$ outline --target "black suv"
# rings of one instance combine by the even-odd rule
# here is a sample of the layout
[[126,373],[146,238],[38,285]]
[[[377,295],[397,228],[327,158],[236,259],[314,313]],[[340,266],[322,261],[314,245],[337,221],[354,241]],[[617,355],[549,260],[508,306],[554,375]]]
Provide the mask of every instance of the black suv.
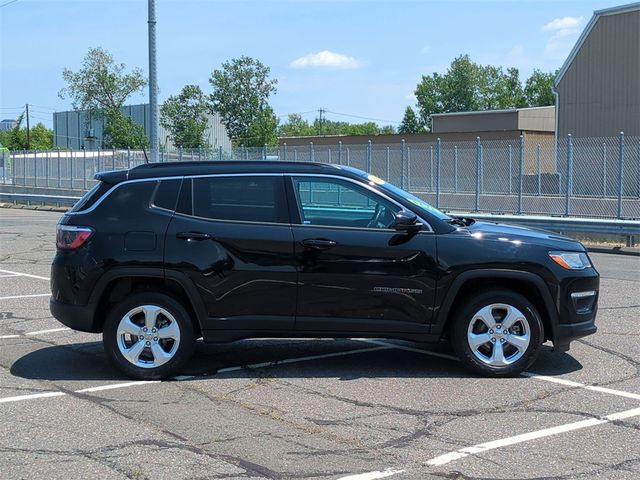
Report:
[[513,376],[531,365],[545,340],[551,340],[557,350],[568,350],[570,341],[595,332],[599,277],[581,243],[554,233],[448,216],[419,198],[362,171],[343,165],[267,162],[186,162],[143,165],[129,170],[96,174],[97,183],[60,221],[57,230],[57,253],[52,264],[50,309],[55,318],[75,330],[101,333],[108,358],[127,375],[148,380],[173,375],[192,355],[196,338],[207,342],[225,342],[254,337],[386,337],[426,342],[449,339],[464,365],[486,376]]

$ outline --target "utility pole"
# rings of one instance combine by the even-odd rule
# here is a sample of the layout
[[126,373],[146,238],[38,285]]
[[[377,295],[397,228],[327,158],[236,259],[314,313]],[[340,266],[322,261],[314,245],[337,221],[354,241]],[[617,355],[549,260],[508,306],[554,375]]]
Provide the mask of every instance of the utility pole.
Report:
[[150,114],[150,144],[151,162],[158,162],[158,117],[157,88],[156,40],[156,27],[155,0],[148,0],[148,46],[149,68],[149,92]]
[[323,124],[324,120],[324,116],[325,110],[322,108],[320,108],[319,111],[319,122],[318,135],[322,136]]
[[27,102],[26,107],[26,118],[27,138],[27,150],[30,150],[30,126],[29,109],[29,105]]

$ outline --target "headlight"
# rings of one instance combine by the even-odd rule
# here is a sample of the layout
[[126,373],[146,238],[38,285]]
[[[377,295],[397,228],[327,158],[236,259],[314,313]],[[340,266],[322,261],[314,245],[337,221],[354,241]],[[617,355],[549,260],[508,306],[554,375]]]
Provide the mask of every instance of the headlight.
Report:
[[565,269],[574,270],[582,270],[592,266],[585,252],[565,252],[551,251],[548,256],[556,263]]

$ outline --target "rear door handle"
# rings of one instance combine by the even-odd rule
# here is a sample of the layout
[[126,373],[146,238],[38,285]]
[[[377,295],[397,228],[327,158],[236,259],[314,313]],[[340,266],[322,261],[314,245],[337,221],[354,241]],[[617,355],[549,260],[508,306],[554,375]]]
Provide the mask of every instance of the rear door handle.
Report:
[[190,241],[199,241],[211,239],[212,237],[210,234],[201,232],[180,232],[176,234],[177,239],[182,239]]
[[324,249],[328,249],[333,247],[337,245],[336,241],[325,239],[306,239],[301,242],[303,246],[310,248],[321,250]]

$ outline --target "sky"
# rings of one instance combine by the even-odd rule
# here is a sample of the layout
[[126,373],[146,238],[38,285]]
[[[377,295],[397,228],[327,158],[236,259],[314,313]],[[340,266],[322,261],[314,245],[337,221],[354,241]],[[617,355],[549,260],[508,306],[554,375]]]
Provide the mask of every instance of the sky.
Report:
[[[407,105],[416,106],[413,93],[422,76],[437,72],[444,73],[453,58],[466,53],[477,63],[519,68],[523,81],[535,68],[551,72],[561,66],[594,11],[629,2],[610,0],[450,0],[446,1],[388,0],[156,0],[159,101],[179,92],[185,84],[198,84],[206,94],[212,92],[208,79],[226,61],[246,54],[271,67],[271,76],[278,80],[277,93],[269,100],[282,123],[290,113],[300,113],[311,121],[319,108],[327,109],[327,119],[359,122],[370,120],[398,126]],[[64,86],[62,69],[78,70],[89,47],[101,46],[122,63],[148,71],[147,0],[0,0],[0,119],[17,117],[29,102],[32,119],[52,126],[52,112],[72,109],[70,100],[59,98],[58,93]],[[147,103],[148,91],[132,96],[129,103]]]

